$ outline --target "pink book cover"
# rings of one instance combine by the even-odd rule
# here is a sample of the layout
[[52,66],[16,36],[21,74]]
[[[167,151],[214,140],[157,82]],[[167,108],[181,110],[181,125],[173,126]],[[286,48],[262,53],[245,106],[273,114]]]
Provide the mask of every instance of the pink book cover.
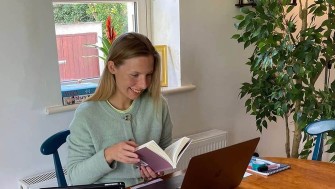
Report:
[[170,163],[157,154],[148,149],[149,148],[143,147],[145,148],[140,149],[137,151],[136,152],[141,160],[142,161],[144,161],[141,163],[139,164],[143,165],[143,162],[145,163],[144,164],[148,164],[148,165],[154,172],[158,172],[168,170],[173,168],[171,164],[170,166]]

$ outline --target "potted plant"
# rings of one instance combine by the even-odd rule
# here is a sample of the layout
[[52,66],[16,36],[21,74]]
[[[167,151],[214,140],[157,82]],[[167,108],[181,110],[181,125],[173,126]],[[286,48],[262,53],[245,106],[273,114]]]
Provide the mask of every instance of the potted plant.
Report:
[[[99,44],[85,44],[86,47],[96,48],[102,52],[103,56],[99,56],[102,60],[106,62],[107,60],[106,61],[109,52],[109,48],[111,47],[112,42],[116,39],[117,35],[117,34],[112,24],[112,20],[111,16],[108,16],[106,20],[105,36],[101,37],[102,45],[102,46],[97,45]],[[91,56],[85,56],[88,57],[93,57]]]
[[[239,32],[231,37],[244,44],[244,48],[251,46],[255,49],[246,64],[250,67],[251,81],[242,84],[240,96],[248,98],[245,103],[247,111],[256,117],[256,125],[259,132],[268,127],[268,123],[272,121],[276,122],[278,117],[285,120],[286,134],[285,148],[287,157],[299,158],[297,157],[307,158],[314,141],[313,137],[308,136],[304,131],[305,125],[315,120],[335,118],[335,81],[330,79],[329,74],[335,60],[334,52],[335,46],[335,2],[331,0],[304,1],[300,0],[297,6],[292,6],[288,0],[257,0],[255,7],[241,7],[241,14],[234,17],[238,21],[235,26]],[[333,153],[335,149],[335,136],[332,132],[327,134],[330,138],[326,144],[330,144],[329,152]],[[324,85],[318,88],[317,81],[324,80]],[[301,152],[300,144],[303,140],[304,148]],[[293,122],[293,131],[289,126]],[[294,136],[291,144],[291,132]],[[335,160],[334,155],[330,161]]]

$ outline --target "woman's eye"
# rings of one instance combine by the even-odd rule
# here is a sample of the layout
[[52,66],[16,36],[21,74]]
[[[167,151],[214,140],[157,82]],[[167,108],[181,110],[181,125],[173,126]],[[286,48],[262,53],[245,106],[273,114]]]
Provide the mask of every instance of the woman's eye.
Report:
[[131,74],[131,76],[135,78],[138,77],[138,74]]

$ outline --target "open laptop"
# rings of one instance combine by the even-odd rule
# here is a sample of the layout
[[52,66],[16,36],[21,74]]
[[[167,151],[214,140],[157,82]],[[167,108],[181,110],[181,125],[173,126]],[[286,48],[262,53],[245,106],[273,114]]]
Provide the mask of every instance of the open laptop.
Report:
[[146,186],[140,189],[211,189],[229,189],[237,187],[241,182],[248,165],[260,139],[259,137],[254,139],[250,140],[214,151],[193,157],[191,159],[187,169],[185,175],[181,175],[174,177]]
[[125,189],[125,183],[123,182],[111,182],[113,183],[96,184],[81,185],[71,186],[61,187],[57,187],[41,188],[42,189]]

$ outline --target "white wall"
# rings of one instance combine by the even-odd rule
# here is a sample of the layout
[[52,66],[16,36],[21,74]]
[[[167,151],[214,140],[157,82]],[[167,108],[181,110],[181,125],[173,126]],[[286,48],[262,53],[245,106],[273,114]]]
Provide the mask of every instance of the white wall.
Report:
[[0,74],[1,79],[0,108],[0,182],[1,188],[10,189],[17,188],[17,180],[22,177],[45,170],[50,170],[52,167],[52,157],[42,156],[39,151],[39,147],[44,139],[51,134],[68,126],[73,114],[72,112],[48,116],[44,112],[44,108],[51,105],[60,104],[61,93],[54,93],[54,91],[60,91],[59,77],[57,72],[58,68],[54,27],[51,2],[43,0],[24,1],[18,0],[6,0],[1,2],[0,11],[0,21],[1,25],[0,36],[0,63],[1,65]]
[[[194,83],[197,87],[196,91],[183,94],[175,94],[168,97],[170,106],[175,124],[174,134],[179,136],[204,130],[211,128],[218,128],[229,132],[229,143],[232,144],[261,135],[256,129],[254,117],[246,114],[244,105],[245,99],[239,99],[238,95],[240,91],[241,83],[250,80],[249,67],[244,64],[250,56],[253,49],[243,49],[242,45],[231,39],[231,36],[237,32],[233,25],[235,21],[233,17],[239,13],[239,9],[234,6],[235,0],[224,1],[218,0],[203,1],[201,0],[179,0],[179,7],[177,6],[178,0],[153,0],[154,10],[153,19],[156,26],[153,32],[154,41],[166,39],[180,33],[180,54],[182,84]],[[284,122],[278,118],[278,123],[269,123],[269,130],[263,129],[260,143],[257,150],[262,156],[278,156],[285,157],[285,133]],[[166,19],[174,22],[170,25],[166,26],[158,23],[166,23]],[[179,8],[179,20],[176,17],[177,13],[174,12]],[[179,26],[174,24],[180,22],[180,31],[177,30]],[[165,16],[170,14],[174,14],[169,19]]]
[[180,86],[181,75],[180,66],[180,38],[179,5],[179,0],[152,0],[152,18],[151,20],[153,24],[152,38],[152,42],[156,45],[167,45],[168,47],[167,58],[168,66],[168,85],[171,87]]
[[[44,114],[44,107],[61,103],[56,47],[51,1],[42,0],[22,1],[18,0],[2,0],[0,8],[0,21],[1,25],[0,36],[0,62],[1,66],[0,75],[2,82],[0,97],[1,101],[0,112],[0,178],[1,188],[11,189],[17,187],[17,179],[53,168],[52,157],[40,155],[39,148],[44,139],[57,131],[67,128],[73,116],[73,112],[69,112],[50,115]],[[183,84],[193,83],[197,86],[197,90],[179,94],[172,94],[167,96],[173,121],[175,125],[174,136],[180,136],[214,128],[224,129],[229,132],[229,143],[231,144],[257,136],[256,128],[252,117],[245,114],[244,101],[239,100],[238,94],[241,82],[249,80],[249,69],[244,64],[251,50],[244,51],[243,47],[230,38],[236,32],[233,26],[233,17],[240,10],[234,6],[236,0],[179,0],[180,16],[180,55],[182,79]],[[271,143],[274,138],[268,137],[264,142],[262,137],[261,143],[276,146],[278,143]],[[66,149],[62,149],[61,156],[64,162]],[[167,4],[171,0],[166,0]],[[179,2],[174,0],[173,3]]]
[[189,106],[191,110],[196,110],[198,111],[188,112],[189,118],[193,117],[194,123],[189,125],[183,125],[183,129],[184,133],[191,132],[198,130],[204,130],[208,128],[217,128],[225,130],[229,132],[230,143],[234,143],[254,137],[258,135],[253,118],[245,114],[244,100],[241,101],[238,96],[241,83],[249,80],[249,72],[245,62],[250,54],[250,50],[245,51],[242,46],[230,38],[236,31],[234,27],[234,16],[239,13],[239,9],[233,5],[237,2],[233,0],[213,0],[209,1],[197,0],[180,0],[180,16],[181,34],[180,38],[181,44],[181,61],[182,83],[194,83],[197,87],[196,91],[190,94],[192,100]]

